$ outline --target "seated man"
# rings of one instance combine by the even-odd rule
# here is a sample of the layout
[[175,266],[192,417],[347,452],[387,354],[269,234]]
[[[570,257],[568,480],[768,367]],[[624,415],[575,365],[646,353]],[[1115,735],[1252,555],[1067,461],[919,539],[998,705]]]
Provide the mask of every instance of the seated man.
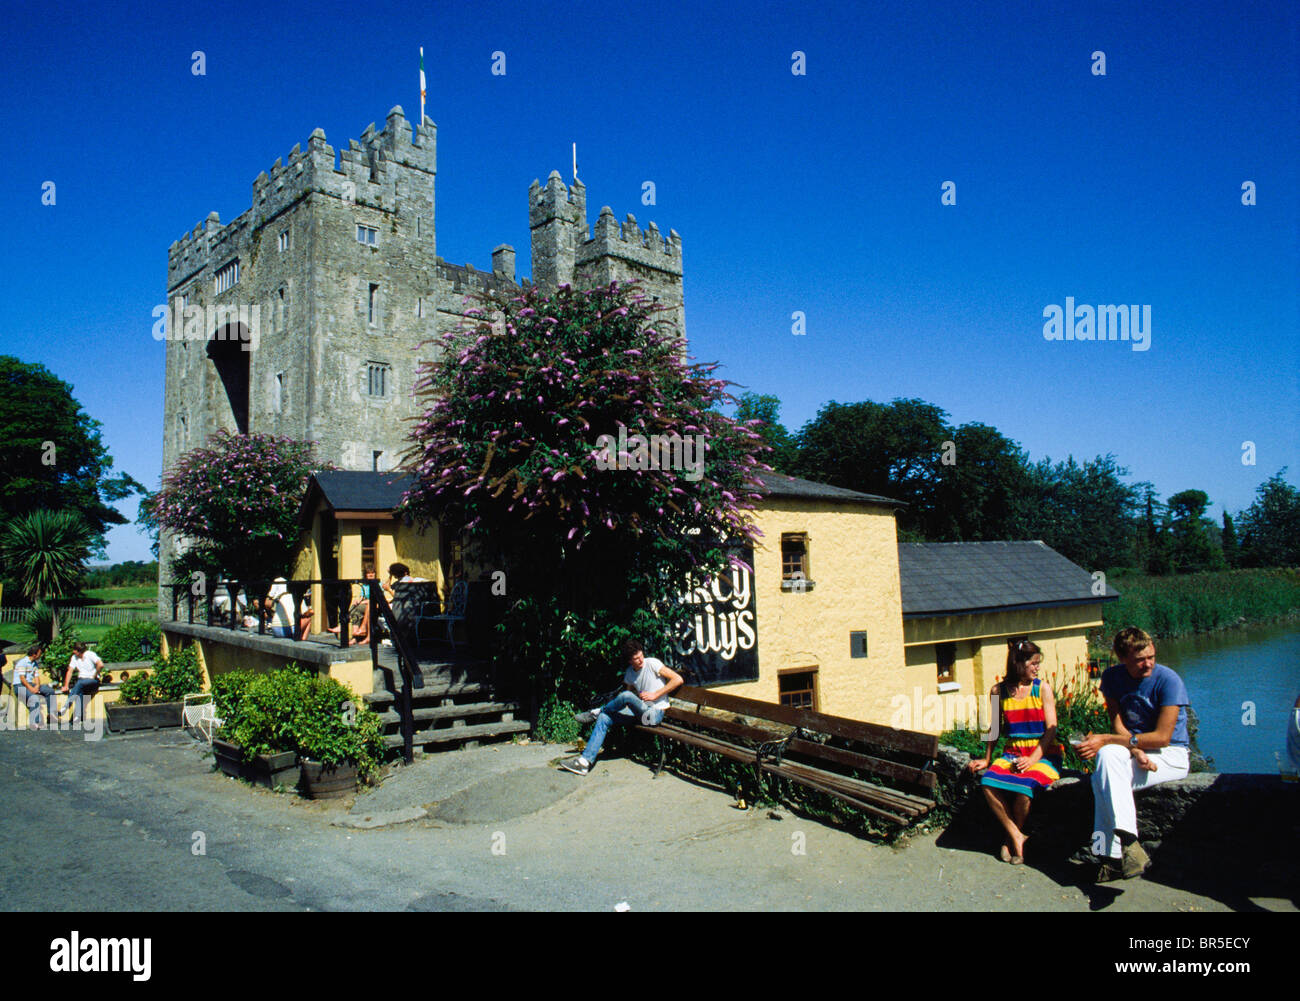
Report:
[[652,727],[662,721],[664,710],[669,707],[668,695],[683,684],[683,678],[657,659],[645,657],[642,643],[629,638],[623,645],[621,652],[627,667],[624,676],[623,691],[594,713],[579,714],[579,722],[596,722],[592,734],[582,754],[561,764],[563,768],[580,775],[586,775],[599,753],[609,729],[616,722],[625,725],[641,723]]
[[1185,777],[1189,774],[1188,693],[1181,679],[1172,669],[1156,663],[1153,639],[1143,630],[1130,626],[1116,634],[1112,648],[1120,662],[1104,671],[1100,686],[1112,724],[1112,734],[1087,736],[1077,749],[1082,759],[1096,758],[1092,780],[1094,796],[1094,828],[1092,850],[1098,861],[1097,882],[1139,876],[1151,862],[1138,837],[1134,789]]
[[[66,670],[61,692],[70,696],[69,701],[59,715],[71,711],[71,723],[75,726],[80,722],[86,698],[92,698],[100,690],[99,675],[104,666],[102,659],[83,642],[76,642],[73,647],[73,652]],[[72,683],[72,676],[75,670],[78,679]]]
[[54,691],[51,685],[40,683],[41,657],[44,648],[39,644],[34,644],[28,648],[27,655],[18,661],[14,668],[13,683],[15,694],[24,701],[29,713],[29,729],[39,730],[44,717],[43,706],[47,702],[53,701]]

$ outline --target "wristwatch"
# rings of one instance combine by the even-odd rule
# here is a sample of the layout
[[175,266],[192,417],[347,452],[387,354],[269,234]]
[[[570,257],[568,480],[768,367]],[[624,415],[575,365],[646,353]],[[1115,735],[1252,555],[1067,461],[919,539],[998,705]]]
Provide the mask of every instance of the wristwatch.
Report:
[[1140,734],[1135,732],[1136,733],[1131,733],[1129,741],[1129,747],[1135,750],[1138,746],[1138,741]]

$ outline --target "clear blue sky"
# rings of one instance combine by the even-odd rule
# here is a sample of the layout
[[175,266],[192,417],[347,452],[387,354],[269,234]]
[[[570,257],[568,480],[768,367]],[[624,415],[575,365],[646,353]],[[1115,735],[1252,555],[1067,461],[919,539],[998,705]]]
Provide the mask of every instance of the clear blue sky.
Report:
[[[781,398],[785,425],[795,431],[826,402],[916,396],[946,408],[955,422],[989,422],[1041,459],[1114,453],[1136,480],[1151,480],[1164,497],[1190,486],[1208,491],[1217,513],[1247,507],[1258,484],[1284,466],[1300,477],[1298,74],[1297,5],[1015,2],[995,4],[643,5],[618,13],[592,2],[517,4],[10,5],[0,48],[0,97],[8,149],[0,170],[9,237],[0,248],[4,295],[0,350],[50,367],[100,422],[117,466],[154,488],[161,472],[163,346],[151,339],[152,308],[164,300],[167,246],[215,209],[226,222],[250,206],[252,179],[320,125],[337,148],[400,103],[413,118],[418,110],[418,46],[425,46],[429,114],[439,126],[437,244],[444,259],[490,269],[490,248],[505,241],[519,249],[519,273],[530,274],[526,187],[555,168],[567,175],[574,140],[593,222],[602,204],[682,233],[691,351],[743,386]],[[1043,309],[1072,295],[1079,304],[1128,303],[1152,306],[1151,347],[1044,340]],[[147,540],[129,525],[110,533],[110,559],[148,558]],[[942,182],[956,182],[957,205],[940,205]],[[1256,183],[1258,205],[1241,205],[1242,182]],[[656,183],[657,205],[640,204],[644,180]],[[206,53],[206,76],[191,74],[192,51]],[[42,182],[56,182],[56,205],[41,205]],[[791,74],[793,51],[806,53],[806,76]],[[791,335],[794,311],[806,313],[807,335]],[[1240,462],[1245,440],[1256,443],[1257,466]],[[490,73],[495,50],[506,53],[505,76]],[[1105,52],[1106,76],[1092,74],[1093,51]]]

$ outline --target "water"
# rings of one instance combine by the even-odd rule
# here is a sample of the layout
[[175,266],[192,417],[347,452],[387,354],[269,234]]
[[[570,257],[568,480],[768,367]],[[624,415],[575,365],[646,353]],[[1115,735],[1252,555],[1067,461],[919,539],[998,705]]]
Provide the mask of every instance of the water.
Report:
[[[1215,771],[1263,774],[1278,774],[1275,752],[1281,752],[1285,761],[1285,724],[1300,690],[1300,628],[1293,622],[1275,626],[1266,626],[1157,642],[1157,660],[1181,674],[1201,724],[1196,744],[1203,755],[1213,759]],[[1254,703],[1254,722],[1252,726],[1247,704]]]

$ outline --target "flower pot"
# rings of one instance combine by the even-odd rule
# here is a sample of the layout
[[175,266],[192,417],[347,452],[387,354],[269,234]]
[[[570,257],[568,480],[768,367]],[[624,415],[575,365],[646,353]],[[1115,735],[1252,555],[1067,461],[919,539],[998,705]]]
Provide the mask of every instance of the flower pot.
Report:
[[119,733],[140,730],[171,728],[179,728],[182,724],[182,702],[172,702],[132,705],[115,702],[106,704],[107,726],[110,733]]
[[329,799],[340,798],[350,795],[356,790],[357,770],[354,763],[334,764],[326,764],[303,758],[301,762],[301,789],[304,795],[313,799]]
[[292,751],[257,756],[250,762],[244,760],[242,748],[237,745],[214,738],[212,745],[217,765],[223,773],[229,776],[244,779],[269,788],[290,787],[296,784],[298,773],[298,756]]

